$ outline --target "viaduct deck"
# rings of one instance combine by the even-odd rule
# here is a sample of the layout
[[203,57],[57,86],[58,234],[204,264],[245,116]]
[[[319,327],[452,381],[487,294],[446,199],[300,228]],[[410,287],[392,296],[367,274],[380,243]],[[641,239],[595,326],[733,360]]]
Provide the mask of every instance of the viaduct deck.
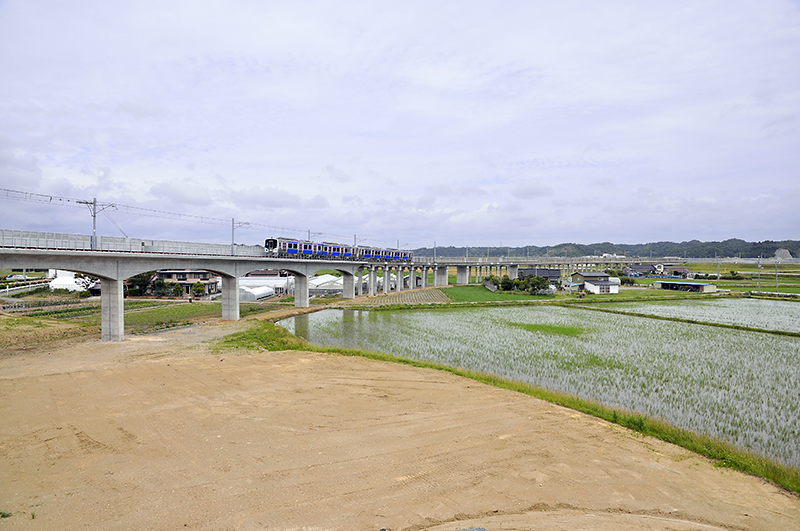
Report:
[[[375,295],[381,283],[384,293],[428,286],[431,271],[434,286],[447,286],[449,268],[456,268],[457,284],[468,284],[473,277],[477,280],[492,274],[506,274],[516,279],[519,267],[526,265],[557,268],[566,273],[613,267],[619,268],[628,263],[640,263],[641,259],[563,258],[526,259],[520,258],[420,258],[410,262],[271,258],[261,246],[211,244],[109,237],[94,237],[82,235],[0,229],[0,269],[63,269],[101,278],[101,334],[103,340],[120,341],[124,340],[124,280],[140,273],[156,270],[178,268],[210,271],[222,278],[222,319],[239,320],[239,278],[255,270],[276,269],[286,271],[294,276],[295,306],[309,307],[308,278],[323,270],[335,270],[343,276],[343,298],[355,298],[358,277],[358,294],[362,296],[365,285],[369,295]],[[378,278],[378,270],[383,270],[383,279]]]

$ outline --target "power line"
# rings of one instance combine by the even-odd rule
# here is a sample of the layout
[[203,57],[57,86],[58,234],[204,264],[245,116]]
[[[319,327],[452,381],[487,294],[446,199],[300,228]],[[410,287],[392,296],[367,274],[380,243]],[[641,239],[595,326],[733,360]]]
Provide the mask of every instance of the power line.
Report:
[[[105,213],[105,209],[110,208],[117,212],[125,214],[166,219],[189,222],[228,226],[232,220],[178,213],[114,203],[102,203],[102,208],[93,213],[93,218],[100,210]],[[11,200],[80,208],[86,205],[90,205],[90,212],[92,209],[91,205],[96,204],[96,199],[93,201],[43,194],[0,188],[0,198]],[[266,229],[273,231],[296,233],[311,233],[310,229],[298,229],[268,225],[256,222],[246,222],[238,221],[235,225]],[[339,238],[345,238],[345,236],[331,233],[319,232],[313,232],[314,235],[321,235]],[[115,226],[124,234],[121,228],[112,220]]]

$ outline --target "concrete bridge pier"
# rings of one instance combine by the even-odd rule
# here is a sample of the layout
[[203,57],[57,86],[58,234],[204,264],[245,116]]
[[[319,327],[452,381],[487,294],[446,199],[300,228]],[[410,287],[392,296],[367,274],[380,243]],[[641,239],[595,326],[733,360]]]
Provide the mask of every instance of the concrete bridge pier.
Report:
[[294,283],[295,301],[295,307],[304,308],[310,307],[309,305],[308,276],[296,273],[294,275],[295,279]]
[[449,281],[448,278],[448,266],[436,266],[434,269],[434,286],[436,287],[447,286]]
[[355,298],[355,275],[346,272],[342,272],[343,276],[343,299],[351,299]]
[[397,292],[401,292],[402,291],[404,286],[404,266],[401,265],[396,267],[397,275],[397,281],[396,288]]
[[[239,308],[239,280],[238,276],[233,276],[221,275],[222,283],[222,320],[233,321],[239,320],[240,315]],[[297,287],[295,284],[295,291],[297,291]]]
[[377,295],[377,267],[373,266],[370,266],[369,275],[369,280],[368,284],[369,288],[369,296],[373,296]]
[[358,296],[362,296],[363,294],[363,278],[364,268],[359,268],[358,271]]
[[456,266],[456,283],[459,285],[465,285],[469,283],[469,266]]
[[383,294],[387,294],[391,292],[391,282],[390,278],[391,274],[391,268],[384,264],[383,269]]
[[510,265],[506,266],[507,269],[507,273],[510,279],[514,280],[518,278],[519,266],[517,265]]
[[124,310],[123,281],[104,278],[101,281],[101,339],[107,341],[124,341]]

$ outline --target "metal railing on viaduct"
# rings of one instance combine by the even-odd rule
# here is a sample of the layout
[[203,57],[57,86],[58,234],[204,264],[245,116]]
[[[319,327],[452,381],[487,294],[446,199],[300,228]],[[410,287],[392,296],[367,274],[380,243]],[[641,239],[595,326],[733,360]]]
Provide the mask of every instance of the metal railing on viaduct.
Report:
[[[343,298],[353,298],[362,294],[376,295],[380,287],[385,292],[428,287],[431,272],[434,286],[447,286],[449,268],[455,268],[457,284],[466,284],[493,275],[507,274],[516,279],[520,265],[557,268],[566,273],[619,266],[629,262],[623,258],[611,261],[576,259],[457,258],[416,259],[412,262],[384,262],[314,259],[289,259],[269,257],[262,246],[211,244],[99,236],[94,242],[91,236],[82,235],[0,229],[0,269],[58,269],[78,272],[101,279],[101,336],[103,340],[120,341],[124,340],[124,280],[144,272],[165,269],[205,270],[219,275],[222,280],[222,320],[239,320],[239,278],[253,271],[267,269],[279,269],[294,275],[295,307],[309,307],[308,278],[322,270],[335,270],[343,275]],[[383,270],[383,279],[378,278],[378,270]]]

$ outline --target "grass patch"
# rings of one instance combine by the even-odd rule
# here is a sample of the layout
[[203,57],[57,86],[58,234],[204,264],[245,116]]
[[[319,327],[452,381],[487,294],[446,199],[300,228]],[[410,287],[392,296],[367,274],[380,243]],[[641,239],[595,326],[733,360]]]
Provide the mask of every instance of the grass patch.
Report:
[[476,286],[452,286],[442,291],[454,302],[477,302],[500,301],[539,300],[546,300],[553,299],[555,296],[544,296],[532,295],[522,292],[504,292],[500,291],[492,292],[482,286]]
[[361,357],[444,371],[490,385],[531,396],[600,418],[607,421],[679,446],[716,461],[717,466],[725,467],[763,478],[796,494],[800,494],[800,469],[786,466],[759,455],[736,448],[730,444],[711,437],[673,426],[663,421],[640,414],[613,408],[569,394],[533,386],[491,374],[477,372],[435,363],[408,359],[388,354],[350,349],[314,346],[295,336],[285,329],[267,321],[255,323],[249,330],[225,336],[215,344],[214,348],[219,350],[238,349],[262,351],[299,350]]
[[215,350],[223,350],[240,349],[262,351],[307,350],[311,350],[315,348],[302,339],[292,334],[287,330],[269,321],[259,321],[247,330],[225,336],[214,345]]
[[585,331],[579,327],[542,324],[512,323],[508,323],[509,326],[520,328],[533,333],[540,333],[557,335],[576,336],[581,334]]
[[[197,319],[217,316],[221,316],[221,303],[178,303],[139,310],[134,312],[126,313],[124,320],[126,330],[134,334],[140,334],[158,330],[193,324]],[[99,324],[100,316],[93,316]]]
[[[221,317],[222,307],[220,302],[210,303],[181,303],[165,305],[153,308],[149,308],[125,314],[125,326],[131,333],[138,334],[164,329],[190,325],[200,320],[215,317]],[[271,310],[281,306],[273,303],[246,303],[240,305],[240,317]]]

